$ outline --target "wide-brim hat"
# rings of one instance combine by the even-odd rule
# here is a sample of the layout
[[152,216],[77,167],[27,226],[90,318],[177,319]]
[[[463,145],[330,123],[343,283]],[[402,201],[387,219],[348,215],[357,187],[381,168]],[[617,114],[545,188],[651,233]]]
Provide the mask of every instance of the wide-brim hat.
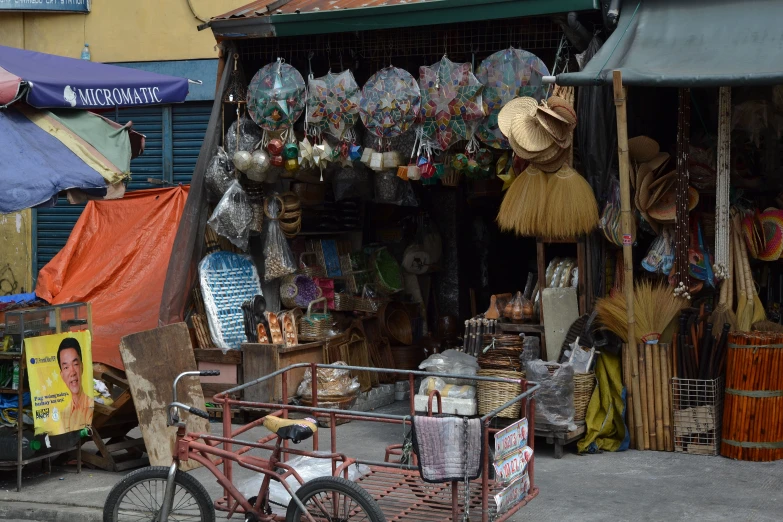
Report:
[[[666,224],[675,222],[677,209],[676,204],[676,187],[672,187],[661,196],[661,198],[648,208],[647,212],[654,221]],[[688,187],[688,211],[693,210],[699,202],[699,193],[692,187]]]
[[651,194],[648,201],[648,208],[660,199],[662,195],[672,188],[676,182],[676,171],[670,171],[670,172],[656,179],[654,178],[649,187],[649,190]]
[[523,149],[530,152],[540,152],[552,145],[554,141],[551,135],[537,119],[535,113],[531,114],[526,114],[522,113],[513,120],[511,127],[511,132],[517,144]]
[[645,163],[650,167],[651,171],[656,172],[663,169],[670,159],[670,155],[666,152],[659,152],[655,157]]
[[646,211],[649,206],[649,202],[651,194],[649,187],[653,180],[653,173],[648,164],[645,163],[640,166],[637,178],[636,201],[636,206],[639,211]]
[[535,99],[531,97],[520,97],[511,100],[504,105],[498,114],[498,126],[503,135],[508,138],[510,136],[512,123],[519,115],[524,114],[534,113],[538,105]]
[[644,163],[653,160],[660,151],[660,146],[655,140],[646,136],[638,136],[628,140],[628,147],[630,158],[633,162],[640,163]]
[[773,209],[767,209],[760,216],[761,225],[765,241],[764,249],[758,255],[759,259],[765,261],[774,261],[780,258],[783,253],[783,210]]

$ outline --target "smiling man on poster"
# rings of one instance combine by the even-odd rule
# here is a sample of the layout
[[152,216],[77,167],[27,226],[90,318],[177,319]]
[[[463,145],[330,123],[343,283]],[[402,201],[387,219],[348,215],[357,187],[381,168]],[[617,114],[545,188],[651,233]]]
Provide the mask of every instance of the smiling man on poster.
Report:
[[94,406],[90,333],[85,331],[51,335],[25,339],[25,344],[36,434],[58,435],[82,429],[91,425]]

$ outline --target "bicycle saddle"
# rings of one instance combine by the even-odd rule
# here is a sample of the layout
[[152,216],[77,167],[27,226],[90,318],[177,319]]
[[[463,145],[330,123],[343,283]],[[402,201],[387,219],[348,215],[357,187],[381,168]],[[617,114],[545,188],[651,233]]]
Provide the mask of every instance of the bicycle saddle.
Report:
[[311,437],[317,430],[317,421],[311,418],[301,419],[285,419],[269,415],[265,417],[263,424],[268,430],[274,433],[283,439],[291,440],[296,444]]

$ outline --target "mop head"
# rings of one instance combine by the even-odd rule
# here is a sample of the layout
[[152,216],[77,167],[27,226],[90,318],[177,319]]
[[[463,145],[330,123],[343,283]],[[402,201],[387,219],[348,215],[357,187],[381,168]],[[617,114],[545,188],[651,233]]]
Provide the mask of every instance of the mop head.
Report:
[[570,167],[564,165],[559,171],[551,176],[547,186],[546,205],[541,226],[543,236],[554,238],[574,238],[590,233],[597,226],[599,221],[598,206],[591,186],[580,174]]
[[534,236],[541,235],[540,224],[543,220],[543,216],[547,194],[547,176],[537,168],[529,166],[513,183],[506,193],[499,210],[497,221],[502,231],[509,231],[521,236]]

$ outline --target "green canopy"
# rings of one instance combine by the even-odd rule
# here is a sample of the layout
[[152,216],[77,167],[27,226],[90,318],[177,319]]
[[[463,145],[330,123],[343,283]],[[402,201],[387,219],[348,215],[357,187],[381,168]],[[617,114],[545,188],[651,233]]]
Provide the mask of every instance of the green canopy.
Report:
[[557,75],[557,83],[561,85],[593,85],[612,82],[612,70],[621,69],[623,84],[674,87],[700,87],[783,84],[783,0],[627,0],[623,2],[619,25],[600,50],[580,72]]

